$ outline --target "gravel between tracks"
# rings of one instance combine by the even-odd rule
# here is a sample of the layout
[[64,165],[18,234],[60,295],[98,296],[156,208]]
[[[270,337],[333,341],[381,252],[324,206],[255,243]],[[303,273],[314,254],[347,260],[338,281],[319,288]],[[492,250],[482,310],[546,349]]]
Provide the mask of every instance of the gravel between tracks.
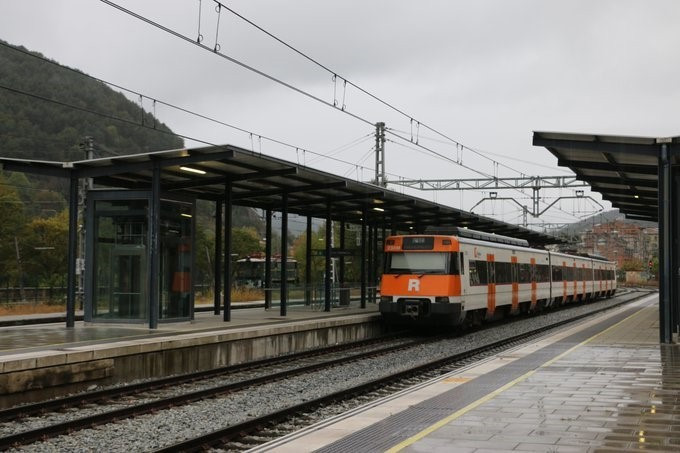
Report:
[[[566,319],[616,304],[617,300],[607,300],[520,320],[469,334],[456,338],[419,346],[411,349],[320,371],[300,377],[295,377],[217,398],[197,402],[187,405],[72,433],[22,447],[19,451],[59,452],[64,451],[81,452],[102,451],[113,452],[150,451],[279,409],[313,399],[400,371],[405,370],[446,355],[471,349]],[[0,434],[7,434],[12,430],[4,423],[0,428]],[[29,428],[30,421],[24,420],[22,431]],[[49,417],[53,423],[60,414],[53,414]],[[86,410],[80,408],[79,415],[84,416]]]

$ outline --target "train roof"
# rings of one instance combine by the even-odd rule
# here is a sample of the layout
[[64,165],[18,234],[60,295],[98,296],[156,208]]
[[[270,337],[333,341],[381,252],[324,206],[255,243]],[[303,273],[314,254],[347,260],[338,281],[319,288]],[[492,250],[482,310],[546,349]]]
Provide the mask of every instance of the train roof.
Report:
[[528,241],[524,239],[519,239],[492,233],[488,233],[470,229],[458,227],[438,227],[434,226],[426,228],[425,233],[427,234],[440,235],[451,235],[464,238],[475,239],[484,241],[517,246],[524,247],[529,247]]

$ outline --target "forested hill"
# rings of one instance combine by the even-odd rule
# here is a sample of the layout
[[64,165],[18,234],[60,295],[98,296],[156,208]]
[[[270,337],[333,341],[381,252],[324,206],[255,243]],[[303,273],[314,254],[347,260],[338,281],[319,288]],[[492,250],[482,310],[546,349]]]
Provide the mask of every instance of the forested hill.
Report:
[[[94,158],[181,148],[184,140],[173,135],[168,128],[123,94],[77,70],[61,67],[43,56],[0,40],[0,156],[7,157],[59,161],[83,160],[87,156],[81,146],[87,136],[94,138]],[[0,282],[0,286],[64,286],[66,268],[68,219],[66,207],[67,181],[63,179],[30,175],[0,170]],[[197,202],[196,256],[197,276],[209,283],[214,259],[214,202]],[[252,209],[236,207],[233,211],[235,227],[246,226],[235,239],[235,250],[240,243],[243,255],[259,251],[263,228],[261,220]]]
[[[170,132],[167,127],[122,94],[76,70],[70,70],[51,63],[39,53],[31,52],[22,47],[15,47],[0,40],[0,156],[62,161],[85,159],[85,155],[79,145],[87,135],[93,137],[95,142],[95,157],[104,157],[117,154],[129,154],[183,147],[182,139],[161,131]],[[120,118],[141,124],[143,118],[146,125],[155,125],[158,131],[109,118]],[[58,104],[66,104],[103,114],[97,115]],[[56,102],[50,102],[39,98],[46,98]]]

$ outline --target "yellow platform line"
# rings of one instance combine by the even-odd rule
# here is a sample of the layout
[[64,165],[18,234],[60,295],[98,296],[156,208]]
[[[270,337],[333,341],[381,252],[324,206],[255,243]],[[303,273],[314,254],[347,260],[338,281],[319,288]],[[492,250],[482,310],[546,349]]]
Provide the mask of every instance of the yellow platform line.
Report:
[[546,362],[535,369],[531,370],[481,398],[430,426],[386,451],[386,453],[396,453],[418,441],[477,407],[487,402],[506,390],[523,381],[530,377],[540,368],[549,366],[575,350],[587,344],[635,317],[642,313],[646,307],[645,307],[606,329],[576,345],[567,350]]

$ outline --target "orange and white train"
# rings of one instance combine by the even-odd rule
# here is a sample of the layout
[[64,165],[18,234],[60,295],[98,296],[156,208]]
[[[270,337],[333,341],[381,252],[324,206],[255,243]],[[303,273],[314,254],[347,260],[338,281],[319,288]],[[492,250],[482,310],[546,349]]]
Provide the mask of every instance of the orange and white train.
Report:
[[385,266],[381,281],[379,310],[390,324],[455,325],[466,323],[476,324],[508,315],[530,312],[574,302],[584,302],[601,297],[611,297],[616,291],[615,263],[594,255],[572,255],[531,248],[526,241],[459,228],[454,235],[434,234],[391,236],[385,240]]

